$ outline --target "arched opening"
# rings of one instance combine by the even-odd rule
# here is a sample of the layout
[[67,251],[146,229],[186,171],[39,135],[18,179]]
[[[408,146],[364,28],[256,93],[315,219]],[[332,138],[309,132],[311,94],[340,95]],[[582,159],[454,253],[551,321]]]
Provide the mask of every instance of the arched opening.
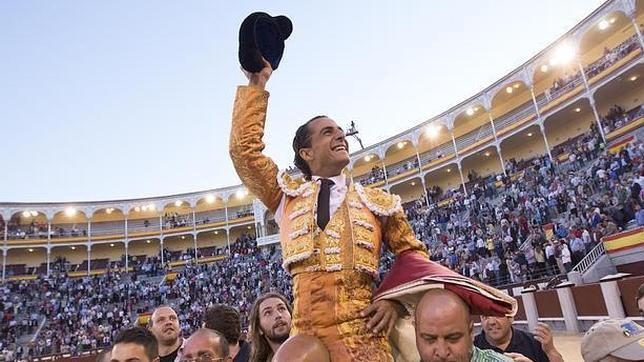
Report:
[[390,145],[385,152],[385,165],[388,179],[390,183],[418,172],[418,162],[416,154],[416,150],[411,140],[401,140]]
[[510,176],[521,171],[530,165],[535,158],[546,155],[547,151],[539,126],[533,125],[501,141],[500,147],[507,174]]
[[530,90],[524,82],[520,81],[515,81],[505,85],[499,89],[492,99],[492,104],[491,112],[496,132],[499,137],[509,132],[513,129],[536,118],[536,111]]
[[14,213],[11,217],[8,223],[8,240],[14,240],[39,239],[47,239],[48,235],[48,221],[45,214],[36,210],[26,210]]
[[430,201],[430,203],[437,203],[451,197],[454,192],[462,191],[462,184],[457,164],[455,163],[450,163],[425,174],[425,183]]
[[84,212],[78,210],[72,207],[70,207],[62,211],[60,211],[54,214],[51,224],[52,235],[52,239],[59,239],[64,238],[73,241],[87,240],[88,219]]
[[123,211],[117,208],[111,207],[102,208],[94,212],[90,220],[91,224],[90,236],[92,240],[105,240],[113,238],[123,238],[125,233],[125,217]]
[[222,225],[224,225],[226,220],[225,202],[222,197],[213,193],[200,198],[197,202],[195,208],[196,227],[199,229]]

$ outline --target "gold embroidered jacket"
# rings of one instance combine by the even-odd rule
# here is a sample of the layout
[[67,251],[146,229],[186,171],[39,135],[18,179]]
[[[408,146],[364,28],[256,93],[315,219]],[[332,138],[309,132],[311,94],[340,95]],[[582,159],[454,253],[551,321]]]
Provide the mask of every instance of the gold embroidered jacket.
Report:
[[275,213],[284,194],[286,198],[280,230],[280,240],[285,268],[294,275],[303,272],[355,269],[375,275],[377,271],[382,240],[387,242],[395,255],[407,250],[415,250],[427,256],[426,248],[416,237],[404,214],[399,196],[375,188],[363,187],[359,184],[350,185],[345,199],[324,230],[319,229],[316,222],[316,205],[319,186],[313,182],[298,182],[284,172],[279,172],[274,162],[262,153],[265,146],[262,140],[266,118],[266,113],[269,93],[257,87],[239,86],[235,100],[229,148],[232,161],[241,180],[252,193],[261,200],[270,211]]

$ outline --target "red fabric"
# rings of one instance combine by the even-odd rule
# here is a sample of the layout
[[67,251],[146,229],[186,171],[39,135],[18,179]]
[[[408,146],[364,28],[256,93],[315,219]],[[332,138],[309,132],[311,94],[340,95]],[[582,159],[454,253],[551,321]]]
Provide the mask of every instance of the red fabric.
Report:
[[[438,279],[445,277],[456,278],[466,283],[473,284],[472,280],[457,273],[437,263],[427,259],[423,256],[415,252],[409,251],[399,255],[392,267],[375,293],[376,297],[382,293],[406,283],[412,282],[425,277],[432,277]],[[490,299],[474,291],[465,288],[457,284],[453,284],[448,281],[442,281],[445,288],[460,296],[471,308],[472,314],[479,315],[495,315],[500,316],[504,315],[510,311],[511,307],[508,303]]]

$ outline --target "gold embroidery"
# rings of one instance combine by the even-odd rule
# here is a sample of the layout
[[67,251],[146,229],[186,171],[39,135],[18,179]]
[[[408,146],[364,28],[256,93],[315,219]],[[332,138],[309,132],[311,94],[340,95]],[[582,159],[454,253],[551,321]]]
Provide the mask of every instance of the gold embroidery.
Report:
[[364,187],[356,182],[354,187],[362,202],[374,213],[380,216],[390,216],[397,212],[402,211],[401,200],[399,196],[390,194],[388,192],[378,189],[368,187]]

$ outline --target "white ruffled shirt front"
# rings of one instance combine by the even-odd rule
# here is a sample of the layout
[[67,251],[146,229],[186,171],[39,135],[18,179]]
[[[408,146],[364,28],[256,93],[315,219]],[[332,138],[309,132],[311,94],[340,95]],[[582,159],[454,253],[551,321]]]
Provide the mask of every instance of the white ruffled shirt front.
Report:
[[[341,173],[342,174],[328,178],[334,182],[334,184],[331,188],[330,195],[330,217],[334,217],[333,216],[343,202],[347,192],[348,188],[345,175]],[[281,199],[280,203],[275,213],[275,221],[281,228],[281,221],[284,215],[284,209],[286,201],[286,195],[284,194]],[[312,180],[319,185],[322,177],[318,176],[312,176]]]

